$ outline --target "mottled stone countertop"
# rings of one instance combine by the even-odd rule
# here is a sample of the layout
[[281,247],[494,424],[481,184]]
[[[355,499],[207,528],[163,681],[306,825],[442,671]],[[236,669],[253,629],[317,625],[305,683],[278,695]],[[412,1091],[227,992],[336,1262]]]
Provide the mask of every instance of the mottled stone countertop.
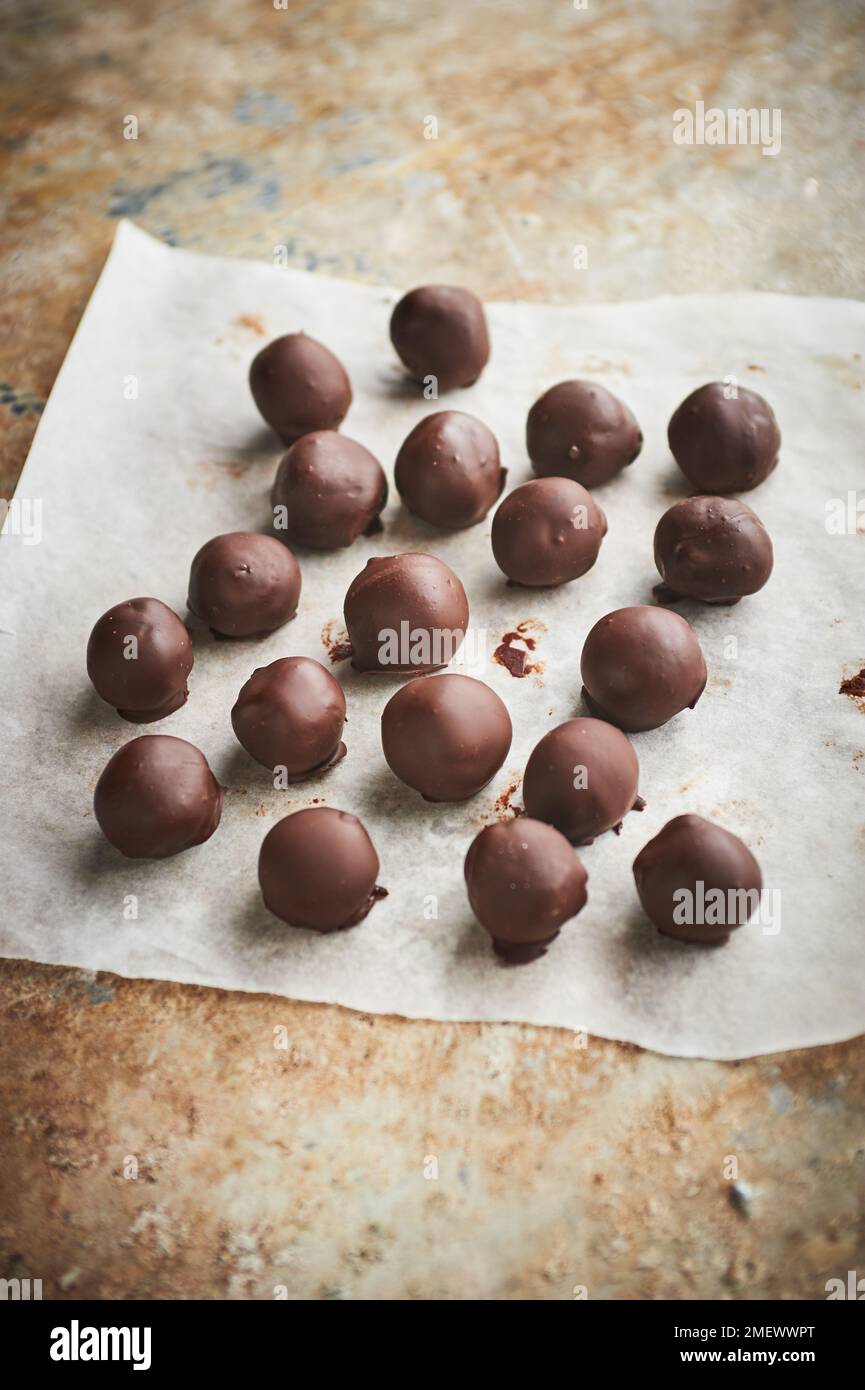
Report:
[[[122,215],[177,246],[266,259],[285,245],[291,265],[384,284],[461,279],[488,297],[614,300],[674,291],[748,289],[861,297],[865,275],[861,214],[864,7],[793,0],[518,3],[514,0],[329,0],[149,0],[19,0],[5,5],[0,134],[4,290],[0,313],[0,495],[10,496],[55,375]],[[4,1191],[0,1204],[0,1276],[42,1278],[46,1297],[242,1297],[387,1298],[572,1298],[578,1285],[597,1298],[823,1298],[826,1279],[865,1265],[865,1041],[731,1064],[671,1060],[614,1043],[521,1026],[412,1022],[289,1001],[6,962],[0,971],[6,1050],[0,1085]],[[703,99],[707,106],[781,109],[782,149],[772,158],[752,146],[679,147],[672,141],[673,111]]]

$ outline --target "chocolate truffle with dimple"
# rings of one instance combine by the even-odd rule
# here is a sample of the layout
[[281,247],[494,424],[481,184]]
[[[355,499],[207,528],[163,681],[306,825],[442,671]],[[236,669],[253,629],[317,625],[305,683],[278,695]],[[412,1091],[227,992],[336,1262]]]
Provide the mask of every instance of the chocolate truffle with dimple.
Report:
[[94,795],[94,811],[99,827],[112,845],[129,858],[166,858],[206,841],[218,827],[224,795],[203,754],[195,746],[182,739],[165,735],[143,735],[124,745],[112,756],[99,778]]
[[491,535],[493,554],[497,564],[512,583],[529,587],[551,587],[571,581],[587,572],[595,564],[607,526],[605,515],[585,488],[568,478],[548,477],[530,481],[518,487],[505,498],[495,513]]
[[294,782],[331,767],[345,756],[346,749],[341,740],[346,714],[346,699],[341,685],[317,660],[300,656],[279,659],[256,670],[241,690],[231,713],[232,726],[241,745],[260,764],[268,769],[284,768],[288,782]]
[[384,471],[374,455],[360,444],[332,430],[321,430],[306,434],[296,441],[281,460],[272,489],[271,499],[274,511],[274,529],[289,541],[317,550],[334,550],[351,545],[361,534],[368,535],[381,528],[378,518],[387,500],[388,488]]
[[563,835],[550,825],[526,816],[505,821],[482,829],[469,848],[464,869],[470,905],[481,924],[492,938],[495,951],[510,964],[527,963],[543,955],[562,927],[582,910],[587,900],[587,872]]
[[272,341],[258,353],[251,364],[249,378],[252,394],[261,415],[287,446],[301,436],[312,431],[337,429],[347,412],[352,400],[352,390],[345,368],[333,353],[314,338],[300,332],[282,336]]
[[409,292],[395,305],[390,322],[390,335],[393,346],[412,378],[421,383],[433,377],[440,392],[470,385],[480,376],[489,358],[490,352],[487,324],[482,303],[474,293],[466,289],[429,284]]
[[384,708],[381,724],[382,745],[386,761],[396,776],[431,802],[459,802],[473,796],[490,781],[503,763],[511,745],[512,727],[508,711],[499,696],[484,682],[459,674],[448,673],[417,680],[399,690]]
[[642,906],[660,933],[684,942],[712,945],[726,943],[732,930],[745,925],[759,907],[763,879],[758,863],[746,845],[734,834],[696,814],[683,814],[670,821],[639,853],[632,868]]
[[88,675],[98,694],[124,718],[135,723],[148,723],[164,718],[181,707],[188,697],[187,680],[193,665],[193,650],[188,630],[177,614],[160,600],[150,597],[141,597],[124,602],[107,611],[95,624],[88,641],[86,660]]
[[469,611],[466,593],[458,577],[445,563],[430,554],[409,552],[394,556],[371,559],[351,584],[345,598],[344,615],[352,650],[352,664],[361,671],[386,672],[393,675],[424,673],[447,665],[461,645],[468,626]]
[[261,635],[275,630],[295,616],[301,588],[301,575],[296,559],[288,548],[274,537],[253,533],[239,532],[220,535],[207,542],[194,557],[190,571],[188,608],[218,634],[237,638]]
[[584,643],[581,660],[583,692],[592,712],[629,732],[643,731],[659,727],[685,709],[694,707],[703,692],[707,678],[705,658],[693,629],[680,615],[668,609],[642,605],[617,610],[601,618],[590,631]]
[[677,501],[661,518],[656,529],[654,541],[655,562],[664,583],[654,588],[660,602],[674,601],[679,597],[689,597],[712,605],[733,605],[744,596],[755,593],[765,585],[773,569],[773,547],[768,533],[762,522],[747,505],[733,498],[698,496]]
[[670,419],[668,430],[669,445],[676,462],[693,486],[703,493],[729,493],[752,489],[767,478],[777,465],[780,445],[780,430],[772,408],[760,394],[739,385],[734,396],[731,387],[716,381],[700,387],[685,399]]
[[554,825],[572,844],[589,844],[602,833],[620,824],[631,809],[643,810],[644,802],[638,794],[639,768],[637,756],[630,742],[620,730],[600,719],[578,717],[557,726],[541,738],[529,757],[523,780],[523,797],[527,815]]
[[310,807],[287,816],[271,828],[261,846],[257,873],[265,906],[288,925],[326,932],[352,926],[361,921],[385,891],[375,886],[380,862],[365,827],[355,815],[328,807]]
[[457,411],[441,411],[425,417],[411,431],[400,448],[395,465],[395,483],[403,502],[411,512],[433,525],[450,529],[460,529],[474,525],[482,519],[501,494],[506,474],[501,465],[497,441],[487,426],[473,416]]
[[604,484],[636,459],[642,449],[643,437],[635,417],[624,403],[598,383],[580,380],[568,380],[553,386],[536,401],[529,411],[526,433],[527,450],[535,471],[540,476],[565,476],[589,488]]

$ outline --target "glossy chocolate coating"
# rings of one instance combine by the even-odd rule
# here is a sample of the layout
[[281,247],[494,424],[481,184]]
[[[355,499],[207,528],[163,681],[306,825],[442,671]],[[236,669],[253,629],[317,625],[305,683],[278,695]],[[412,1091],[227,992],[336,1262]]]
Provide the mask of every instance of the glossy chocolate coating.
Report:
[[409,552],[395,556],[370,559],[351,584],[345,597],[344,616],[353,651],[352,664],[361,671],[383,671],[393,674],[417,674],[441,668],[450,661],[464,638],[469,616],[468,602],[461,582],[449,567],[432,555]]
[[412,378],[423,384],[429,376],[436,379],[439,392],[470,385],[479,377],[489,358],[490,350],[487,326],[482,302],[468,289],[434,285],[428,285],[409,291],[395,306],[390,323],[390,335],[394,348]]
[[206,543],[194,557],[190,571],[188,607],[215,632],[232,637],[255,636],[275,630],[296,615],[301,586],[300,570],[292,552],[277,538],[256,533],[238,532],[217,536]]
[[527,815],[555,826],[573,844],[589,844],[599,835],[620,824],[631,809],[642,809],[643,803],[638,794],[639,764],[633,746],[621,731],[603,720],[580,717],[565,722],[549,731],[536,745],[529,758],[523,779],[523,797]]
[[[702,944],[721,944],[727,941],[732,930],[745,924],[759,901],[728,897],[732,890],[758,894],[762,887],[762,877],[759,865],[747,846],[734,834],[698,815],[684,814],[669,821],[657,835],[644,846],[634,861],[633,870],[638,893],[644,910],[660,932],[678,940]],[[724,895],[718,906],[714,905],[710,896],[717,889]],[[681,897],[685,889],[691,898]]]
[[355,815],[327,807],[312,807],[287,816],[272,827],[261,845],[258,872],[263,899],[269,910],[289,925],[328,932],[360,923],[383,892],[375,887],[380,862],[367,832]]
[[159,600],[142,596],[117,605],[97,620],[88,640],[86,660],[88,676],[100,697],[115,708],[122,717],[134,723],[154,722],[174,712],[184,704],[188,695],[187,680],[193,665],[192,643],[187,628],[175,612]]
[[206,841],[218,827],[224,795],[203,754],[196,747],[183,739],[165,735],[143,735],[124,745],[112,756],[99,778],[94,795],[94,811],[99,827],[111,844],[129,858],[166,858]]
[[433,525],[450,529],[460,529],[474,525],[482,519],[501,494],[506,474],[501,465],[497,441],[487,426],[473,416],[457,411],[441,411],[425,417],[411,431],[400,448],[395,465],[395,485],[408,510]]
[[381,528],[377,520],[387,500],[388,488],[384,471],[375,456],[360,444],[332,430],[321,430],[305,434],[292,445],[279,464],[271,495],[276,533],[290,542],[318,550],[333,550],[348,546],[359,536]]
[[605,515],[584,487],[568,478],[546,477],[527,482],[516,488],[501,503],[493,519],[491,537],[494,558],[499,567],[513,583],[529,587],[555,586],[574,580],[591,569],[597,558],[607,527]]
[[525,963],[543,955],[564,924],[579,913],[587,901],[587,872],[564,836],[548,824],[523,816],[485,827],[470,845],[465,862],[465,876],[470,904],[479,921],[492,938],[495,951],[510,963]]
[[526,432],[527,450],[536,473],[541,476],[555,475],[570,478],[588,488],[603,484],[636,459],[642,449],[643,437],[635,417],[624,403],[598,383],[579,380],[568,380],[553,386],[536,401],[529,411]]
[[317,660],[300,656],[279,659],[256,670],[241,690],[231,713],[232,725],[238,740],[251,757],[268,769],[285,768],[288,782],[298,781],[314,772],[328,769],[345,756],[346,749],[341,740],[346,714],[346,701],[341,685]]
[[260,414],[288,446],[301,436],[312,431],[337,429],[347,413],[352,400],[352,390],[345,368],[331,351],[315,339],[302,332],[280,336],[262,349],[252,361],[249,376],[250,388]]
[[461,674],[446,673],[417,680],[399,690],[384,708],[381,724],[382,747],[389,767],[401,780],[431,802],[459,802],[471,797],[487,784],[503,763],[512,742],[512,725],[507,709],[498,695],[485,683]]
[[641,605],[617,610],[601,618],[588,633],[580,662],[585,696],[592,712],[631,733],[657,728],[686,708],[693,708],[705,688],[707,673],[704,655],[693,629],[679,614],[663,608]]
[[664,582],[654,590],[663,603],[682,596],[717,605],[731,605],[763,588],[773,570],[773,544],[764,525],[749,507],[734,498],[697,496],[678,501],[660,518],[654,540],[655,563]]
[[736,397],[727,397],[731,388],[720,382],[703,385],[684,400],[671,417],[668,429],[669,446],[678,466],[696,489],[705,494],[728,493],[749,490],[763,481],[776,468],[781,439],[777,420],[767,401],[757,393],[739,385]]

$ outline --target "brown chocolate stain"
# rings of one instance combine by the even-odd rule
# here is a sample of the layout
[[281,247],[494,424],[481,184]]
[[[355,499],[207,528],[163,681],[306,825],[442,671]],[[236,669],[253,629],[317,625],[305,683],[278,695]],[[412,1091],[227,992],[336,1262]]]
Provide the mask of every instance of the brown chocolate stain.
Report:
[[246,329],[259,336],[266,336],[266,329],[260,317],[254,314],[244,314],[237,317],[234,321],[235,326]]
[[470,817],[470,823],[475,830],[480,830],[495,823],[517,817],[525,814],[525,808],[512,802],[521,787],[523,775],[521,769],[511,768],[506,770],[504,775],[508,777],[508,783],[492,803],[488,803],[484,810]]
[[513,804],[513,799],[522,785],[522,775],[519,775],[516,779],[509,783],[496,799],[494,806],[495,817],[498,822],[525,815],[525,807]]
[[338,627],[338,620],[328,620],[322,629],[321,640],[327,651],[330,662],[335,664],[350,658],[353,654],[353,648],[344,628]]
[[847,359],[834,354],[821,354],[816,356],[815,361],[830,371],[837,383],[861,392],[863,384],[861,369],[854,367]]
[[591,376],[609,373],[617,374],[630,377],[633,373],[633,366],[627,361],[615,361],[604,358],[596,354],[587,354],[580,363],[580,370]]
[[537,645],[537,636],[546,631],[546,626],[534,619],[526,619],[517,624],[515,629],[504,634],[500,644],[493,653],[492,659],[502,666],[515,678],[523,678],[530,675],[538,677],[543,673],[544,664],[536,660],[531,660],[531,654],[535,652]]
[[842,679],[838,693],[848,696],[856,703],[859,709],[865,712],[865,666],[863,666],[857,674],[849,678]]

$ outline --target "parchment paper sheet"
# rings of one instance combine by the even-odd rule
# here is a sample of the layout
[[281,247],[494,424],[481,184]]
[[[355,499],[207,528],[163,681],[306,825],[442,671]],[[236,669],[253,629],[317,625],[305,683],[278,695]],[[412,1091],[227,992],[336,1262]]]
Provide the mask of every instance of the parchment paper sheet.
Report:
[[[514,1020],[579,1028],[678,1055],[728,1058],[843,1039],[865,1028],[865,929],[861,915],[865,837],[865,715],[837,686],[864,663],[865,535],[827,533],[826,502],[862,485],[864,306],[850,302],[765,295],[691,296],[609,306],[488,305],[494,358],[479,384],[430,404],[405,386],[386,334],[395,293],[299,272],[168,249],[124,223],[53,391],[17,493],[43,503],[42,543],[7,534],[0,542],[3,767],[2,955],[332,1002],[370,1011],[445,1019]],[[543,388],[566,376],[592,376],[625,398],[641,421],[646,443],[638,462],[597,494],[610,525],[596,568],[574,584],[539,594],[506,586],[490,555],[489,520],[466,532],[441,536],[405,513],[392,489],[383,533],[330,556],[300,555],[304,587],[298,619],[263,641],[217,642],[197,624],[190,699],[182,711],[146,729],[124,723],[89,689],[83,660],[92,622],[116,601],[155,594],[184,616],[189,561],[202,542],[221,531],[268,527],[269,489],[281,449],[258,419],[246,385],[249,360],[272,335],[302,328],[330,345],[347,365],[356,395],[344,431],[370,447],[390,473],[399,442],[426,411],[450,406],[478,414],[498,434],[512,487],[531,476],[522,440],[526,410]],[[466,848],[545,730],[580,711],[579,652],[589,625],[611,608],[651,600],[653,527],[662,511],[688,489],[666,450],[667,418],[697,384],[729,375],[767,394],[780,419],[784,448],[777,472],[748,498],[775,538],[776,568],[767,590],[729,610],[683,606],[705,648],[711,678],[700,704],[660,730],[635,736],[647,809],[585,851],[590,903],[541,961],[521,969],[501,966],[468,909],[461,871]],[[486,646],[467,670],[486,679],[508,704],[516,732],[510,758],[490,787],[464,806],[428,806],[391,776],[379,748],[379,712],[399,683],[333,666],[348,694],[347,758],[330,774],[282,793],[234,742],[228,712],[252,669],[288,653],[328,659],[322,629],[340,630],[344,591],[369,556],[410,549],[433,551],[461,575]],[[781,890],[781,932],[746,927],[719,951],[692,949],[660,939],[641,914],[630,870],[636,852],[668,819],[686,810],[708,815],[743,837],[761,859],[766,887]],[[111,752],[141,732],[170,732],[199,745],[227,790],[222,825],[208,844],[166,862],[126,862],[103,841],[92,814],[92,789]],[[326,937],[283,927],[261,907],[256,880],[257,848],[274,820],[315,800],[359,813],[377,846],[388,896],[358,928]],[[537,677],[516,680],[489,657],[503,635],[525,619],[538,623]],[[138,897],[137,921],[123,915],[129,894]]]

